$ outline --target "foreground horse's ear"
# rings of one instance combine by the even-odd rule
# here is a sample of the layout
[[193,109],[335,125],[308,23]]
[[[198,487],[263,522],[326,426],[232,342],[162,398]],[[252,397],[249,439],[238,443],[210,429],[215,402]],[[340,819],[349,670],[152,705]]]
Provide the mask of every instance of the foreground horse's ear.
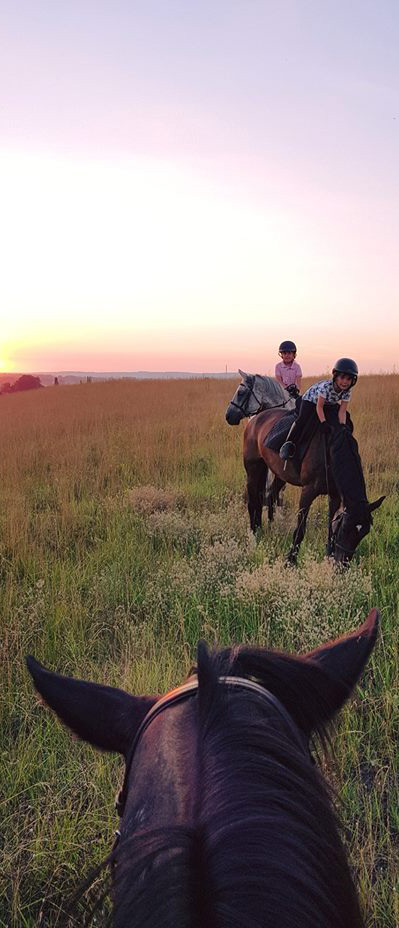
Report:
[[377,609],[373,609],[362,626],[348,635],[319,648],[307,654],[305,658],[316,662],[327,676],[328,683],[326,687],[326,705],[323,712],[327,716],[323,721],[328,721],[341,707],[347,699],[358,680],[368,660],[375,645],[378,631],[379,619],[379,613]]
[[126,756],[137,729],[147,713],[158,697],[134,697],[121,690],[108,686],[91,683],[62,676],[47,670],[30,655],[27,659],[27,667],[32,676],[35,687],[44,701],[77,736],[102,750],[118,752]]
[[369,511],[372,512],[380,507],[384,500],[385,500],[386,496],[384,495],[379,498],[375,501],[369,504]]
[[248,374],[240,369],[238,369],[238,373],[239,373],[243,380],[246,380],[248,376]]

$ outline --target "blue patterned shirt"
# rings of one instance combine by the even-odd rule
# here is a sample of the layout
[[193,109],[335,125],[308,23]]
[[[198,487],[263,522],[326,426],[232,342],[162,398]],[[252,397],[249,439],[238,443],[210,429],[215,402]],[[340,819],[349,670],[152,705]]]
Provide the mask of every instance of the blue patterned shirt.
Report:
[[320,396],[324,398],[327,403],[338,404],[342,401],[349,402],[351,395],[351,389],[338,392],[334,386],[333,379],[329,380],[321,381],[311,386],[304,394],[302,398],[309,402],[317,403],[318,397]]

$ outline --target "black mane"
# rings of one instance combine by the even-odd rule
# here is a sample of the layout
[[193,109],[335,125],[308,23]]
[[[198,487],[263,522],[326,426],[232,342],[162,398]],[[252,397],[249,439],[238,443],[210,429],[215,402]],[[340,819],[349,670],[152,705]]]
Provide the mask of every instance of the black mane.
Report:
[[335,481],[345,506],[349,511],[358,510],[363,516],[363,512],[367,507],[367,495],[361,459],[358,449],[358,444],[348,428],[334,429],[330,442],[330,453],[332,470]]
[[199,694],[191,700],[198,726],[198,754],[192,760],[198,787],[195,819],[189,826],[134,832],[115,853],[115,928],[149,928],[155,924],[160,928],[291,928],[359,928],[363,923],[328,791],[304,744],[303,748],[276,709],[254,693],[241,691],[233,693],[218,683],[218,676],[237,672],[257,679],[279,698],[305,734],[313,728],[324,737],[325,675],[320,668],[320,688],[313,661],[309,681],[302,675],[307,661],[243,648],[229,649],[210,656],[201,648],[198,661]]

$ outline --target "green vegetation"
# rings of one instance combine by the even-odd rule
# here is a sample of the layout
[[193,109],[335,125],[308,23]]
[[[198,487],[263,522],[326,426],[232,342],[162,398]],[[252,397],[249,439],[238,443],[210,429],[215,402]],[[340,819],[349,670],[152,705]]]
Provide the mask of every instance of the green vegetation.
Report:
[[197,639],[204,636],[211,643],[251,642],[301,653],[360,624],[374,604],[382,611],[380,643],[354,697],[338,720],[334,755],[325,770],[341,801],[340,812],[369,927],[392,928],[399,923],[397,872],[399,842],[397,749],[399,674],[397,641],[399,524],[398,465],[399,376],[362,378],[357,389],[352,412],[371,499],[383,493],[389,494],[347,574],[340,574],[324,559],[327,501],[319,499],[312,509],[297,571],[286,570],[283,561],[293,531],[298,492],[288,487],[272,528],[267,527],[256,545],[248,530],[241,451],[241,430],[227,427],[223,415],[233,386],[222,381],[101,383],[1,397],[0,521],[1,681],[1,819],[4,836],[0,874],[0,925],[12,928],[56,925],[59,909],[86,873],[109,853],[117,820],[113,801],[122,773],[121,759],[99,754],[72,737],[36,700],[24,664],[27,652],[59,672],[120,686],[135,693],[162,693],[183,680],[194,659]]

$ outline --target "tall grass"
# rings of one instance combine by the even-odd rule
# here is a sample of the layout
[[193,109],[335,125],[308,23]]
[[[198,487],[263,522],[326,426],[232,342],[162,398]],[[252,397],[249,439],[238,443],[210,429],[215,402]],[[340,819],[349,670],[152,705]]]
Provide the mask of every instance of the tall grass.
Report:
[[137,693],[162,692],[182,681],[193,660],[198,637],[221,643],[246,641],[302,652],[361,623],[371,605],[378,605],[383,615],[379,645],[353,700],[339,719],[334,760],[326,771],[342,800],[341,816],[369,927],[392,928],[399,923],[396,880],[399,842],[397,733],[399,680],[397,647],[399,522],[398,487],[399,433],[399,376],[362,377],[354,393],[352,412],[371,499],[383,493],[389,494],[347,574],[339,576],[323,558],[326,530],[326,501],[318,500],[312,510],[297,572],[286,571],[282,564],[294,526],[298,492],[290,487],[272,528],[255,544],[247,529],[240,428],[228,428],[223,413],[233,391],[231,383],[214,380],[110,383],[50,388],[35,394],[6,395],[0,399],[0,473],[1,729],[2,733],[1,816],[4,838],[1,863],[0,924],[12,928],[55,925],[60,907],[86,871],[108,853],[116,824],[112,801],[122,772],[121,761],[74,742],[53,716],[36,704],[23,662],[28,652],[58,671],[117,685]]

